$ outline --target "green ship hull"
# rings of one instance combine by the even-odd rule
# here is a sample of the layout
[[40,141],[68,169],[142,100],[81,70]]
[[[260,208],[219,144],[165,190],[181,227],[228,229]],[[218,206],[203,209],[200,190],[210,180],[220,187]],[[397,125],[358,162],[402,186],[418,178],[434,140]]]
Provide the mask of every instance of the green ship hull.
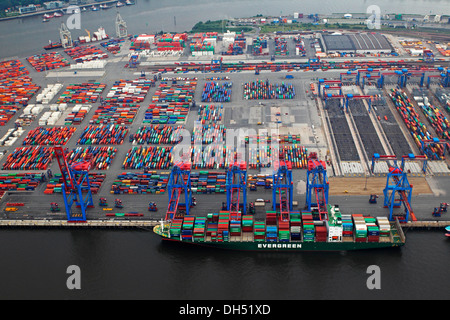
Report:
[[241,241],[230,241],[226,242],[204,241],[200,242],[192,241],[188,241],[170,238],[167,233],[163,232],[161,226],[158,225],[153,228],[154,233],[162,237],[163,240],[173,242],[220,249],[247,251],[280,251],[289,252],[312,251],[343,251],[360,250],[401,247],[406,243],[403,237],[393,237],[393,241],[385,242],[357,242],[353,241],[331,242],[306,242],[302,241],[280,242]]

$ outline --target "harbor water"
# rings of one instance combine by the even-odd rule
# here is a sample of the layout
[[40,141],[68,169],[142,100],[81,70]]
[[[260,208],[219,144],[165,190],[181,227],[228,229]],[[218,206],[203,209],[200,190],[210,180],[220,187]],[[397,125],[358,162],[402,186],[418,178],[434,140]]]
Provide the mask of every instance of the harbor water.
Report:
[[[448,270],[450,241],[439,231],[408,231],[407,242],[403,248],[341,252],[264,253],[217,250],[162,242],[159,237],[149,231],[55,230],[5,230],[0,231],[0,250],[2,257],[0,268],[0,299],[138,299],[189,300],[193,299],[210,300],[305,300],[328,299],[418,299],[445,300],[450,298]],[[73,264],[80,268],[81,290],[69,290],[65,284],[69,276],[66,269]],[[380,267],[380,289],[368,289],[369,265]]]
[[[359,0],[350,0],[345,2],[345,8],[338,1],[330,0],[315,1],[264,0],[260,1],[252,0],[241,1],[237,0],[192,0],[187,3],[174,0],[153,1],[149,0],[137,0],[135,5],[96,11],[81,12],[80,29],[71,30],[73,40],[86,35],[86,30],[94,32],[102,25],[111,37],[115,37],[115,20],[116,12],[119,12],[127,24],[129,34],[136,34],[141,33],[152,34],[162,31],[171,32],[175,31],[180,32],[189,31],[199,21],[226,19],[254,16],[258,14],[267,15],[291,15],[295,12],[307,14],[358,13],[366,13],[368,6],[374,4],[379,6],[382,14],[404,13],[425,14],[449,14],[450,0],[421,1],[417,0],[382,0],[370,3]],[[30,56],[43,51],[42,47],[50,41],[59,41],[59,28],[62,22],[66,22],[67,16],[51,19],[47,23],[42,23],[42,15],[18,19],[14,19],[0,22],[0,43],[9,45],[0,47],[0,58]]]

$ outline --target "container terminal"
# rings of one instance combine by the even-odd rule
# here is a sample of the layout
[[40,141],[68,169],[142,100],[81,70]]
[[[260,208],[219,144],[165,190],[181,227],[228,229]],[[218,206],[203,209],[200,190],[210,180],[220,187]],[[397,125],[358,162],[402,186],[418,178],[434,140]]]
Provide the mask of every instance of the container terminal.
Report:
[[[304,34],[262,35],[230,33],[127,35],[125,21],[117,14],[115,36],[107,35],[103,28],[83,39],[72,39],[69,31],[62,23],[59,43],[34,56],[5,59],[1,62],[0,96],[2,108],[0,132],[1,227],[127,228],[153,229],[164,238],[186,242],[221,245],[250,251],[249,242],[260,248],[269,248],[301,242],[304,250],[329,250],[331,243],[338,243],[334,250],[404,245],[406,231],[418,228],[444,230],[450,223],[447,213],[449,179],[450,73],[448,59],[436,46],[423,46],[420,57],[415,56],[419,44],[429,44],[424,40],[403,40],[391,35],[368,33],[334,35],[326,32],[308,32]],[[224,144],[226,137],[239,129],[247,130],[232,147]],[[182,161],[174,160],[172,152],[179,145],[188,145]]]

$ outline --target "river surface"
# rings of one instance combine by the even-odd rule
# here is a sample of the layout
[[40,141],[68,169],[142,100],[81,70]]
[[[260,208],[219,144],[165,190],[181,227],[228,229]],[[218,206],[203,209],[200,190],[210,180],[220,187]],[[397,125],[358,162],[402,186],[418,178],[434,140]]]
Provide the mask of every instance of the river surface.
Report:
[[[72,40],[87,34],[85,30],[94,32],[102,25],[111,37],[115,37],[115,19],[117,10],[127,24],[129,34],[147,33],[152,34],[160,31],[179,32],[189,31],[197,22],[202,21],[254,16],[258,14],[267,15],[291,15],[295,12],[306,14],[315,13],[327,14],[336,13],[365,13],[368,7],[372,5],[378,5],[382,14],[403,13],[426,14],[450,14],[450,0],[429,0],[425,1],[413,0],[386,0],[372,1],[350,0],[345,1],[345,7],[341,1],[329,0],[314,1],[268,0],[257,1],[253,0],[192,0],[188,1],[168,0],[137,0],[135,5],[105,10],[81,12],[80,29],[72,29]],[[0,22],[0,54],[0,58],[13,57],[25,57],[42,52],[42,48],[50,40],[59,42],[59,28],[62,22],[66,23],[68,16],[53,19],[43,24],[41,15],[19,19],[8,20]]]
[[[0,252],[3,260],[0,266],[0,299],[159,299],[268,300],[355,299],[450,299],[448,268],[450,264],[450,242],[441,231],[410,231],[407,235],[407,243],[403,248],[330,253],[308,252],[298,254],[286,253],[253,253],[209,249],[164,243],[155,235],[149,231],[53,230],[1,230],[0,235]],[[73,264],[80,268],[81,290],[68,290],[66,283],[68,277],[67,268]],[[367,289],[368,267],[374,265],[380,268],[380,289]]]

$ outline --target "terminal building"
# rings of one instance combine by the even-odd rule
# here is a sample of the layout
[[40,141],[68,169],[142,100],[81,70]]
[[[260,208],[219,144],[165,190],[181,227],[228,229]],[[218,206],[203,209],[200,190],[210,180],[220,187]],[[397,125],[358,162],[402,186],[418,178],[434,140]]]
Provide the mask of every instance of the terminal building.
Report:
[[37,7],[35,5],[31,4],[25,7],[20,7],[19,9],[19,13],[21,14],[32,13],[37,11]]
[[374,33],[350,33],[348,34],[337,34],[325,35],[319,34],[320,43],[325,53],[328,54],[336,53],[347,54],[351,53],[356,54],[373,54],[392,53],[393,48],[387,39],[382,34]]

